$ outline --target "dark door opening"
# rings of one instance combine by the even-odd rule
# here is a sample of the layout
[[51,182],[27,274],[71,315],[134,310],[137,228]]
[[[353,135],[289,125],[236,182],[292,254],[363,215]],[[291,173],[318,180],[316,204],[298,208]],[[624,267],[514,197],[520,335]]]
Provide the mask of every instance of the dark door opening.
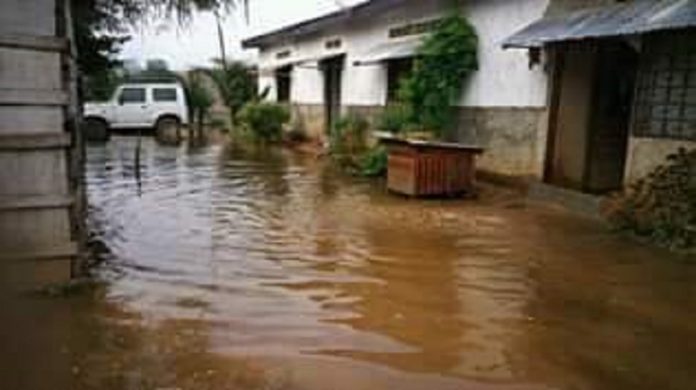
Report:
[[387,103],[394,103],[399,101],[398,93],[402,81],[412,75],[414,62],[413,58],[403,58],[401,59],[395,59],[387,61]]
[[344,65],[344,55],[341,55],[320,61],[320,68],[323,72],[324,84],[324,98],[326,134],[331,134],[336,124],[340,117],[341,103],[341,93],[342,73]]
[[291,82],[292,66],[286,66],[277,69],[275,73],[276,84],[277,102],[281,103],[285,103],[290,102],[291,96]]
[[545,181],[552,184],[585,192],[600,194],[619,189],[623,186],[631,113],[638,63],[638,54],[625,42],[608,40],[599,42],[586,42],[567,44],[556,47],[556,62],[552,96],[547,159],[545,170]]
[[584,179],[586,192],[595,193],[604,193],[617,190],[623,187],[632,110],[638,67],[638,54],[634,49],[622,42],[614,42],[602,46],[598,62],[599,71],[597,77],[593,103],[593,113],[589,135],[588,146],[587,166]]

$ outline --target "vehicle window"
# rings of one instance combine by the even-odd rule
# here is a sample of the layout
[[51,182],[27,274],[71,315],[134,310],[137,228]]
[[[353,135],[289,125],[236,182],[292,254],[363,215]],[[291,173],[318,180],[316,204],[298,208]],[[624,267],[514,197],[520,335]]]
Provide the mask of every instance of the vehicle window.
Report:
[[155,102],[177,102],[177,93],[176,89],[172,88],[154,88],[153,91],[153,97]]
[[121,94],[119,100],[122,104],[126,104],[145,103],[146,101],[146,93],[144,88],[125,88],[121,90]]

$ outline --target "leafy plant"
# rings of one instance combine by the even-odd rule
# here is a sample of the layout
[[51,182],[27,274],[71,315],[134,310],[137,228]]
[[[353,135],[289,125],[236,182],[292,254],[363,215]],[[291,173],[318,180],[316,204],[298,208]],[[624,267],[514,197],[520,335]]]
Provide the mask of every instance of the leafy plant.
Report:
[[386,149],[382,146],[378,146],[368,151],[361,157],[360,166],[360,175],[368,177],[380,177],[385,175],[387,171],[388,159],[388,154]]
[[378,117],[377,122],[377,128],[384,131],[397,134],[407,131],[412,126],[411,121],[412,113],[409,105],[405,104],[389,104]]
[[668,156],[666,164],[658,167],[645,178],[636,182],[625,191],[612,197],[604,210],[607,218],[615,228],[648,238],[655,243],[675,249],[696,248],[696,149],[689,151],[681,148],[676,154]]
[[229,111],[230,119],[232,125],[237,124],[237,115],[244,105],[256,99],[257,93],[257,82],[255,77],[248,66],[240,62],[226,63],[218,62],[215,68],[203,70],[209,75],[216,87],[222,100]]
[[267,102],[255,102],[257,101],[246,104],[239,114],[239,120],[252,134],[258,140],[272,142],[281,140],[283,126],[290,121],[290,112],[286,106]]
[[353,155],[362,151],[366,148],[366,137],[370,124],[363,116],[355,114],[351,114],[342,118],[336,123],[331,135],[331,145],[332,153]]
[[398,93],[400,100],[408,104],[410,111],[410,122],[424,130],[433,131],[441,135],[451,121],[452,103],[460,97],[465,79],[474,71],[478,69],[478,37],[473,27],[460,15],[454,13],[439,23],[433,33],[426,38],[418,50],[412,74],[402,82]]

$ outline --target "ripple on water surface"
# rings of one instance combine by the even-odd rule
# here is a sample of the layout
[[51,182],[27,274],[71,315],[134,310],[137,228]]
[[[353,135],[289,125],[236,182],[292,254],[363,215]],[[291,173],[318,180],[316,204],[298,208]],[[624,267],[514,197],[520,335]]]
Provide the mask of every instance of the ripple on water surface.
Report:
[[109,296],[129,309],[157,320],[172,318],[210,323],[210,347],[229,355],[292,356],[389,368],[398,372],[427,374],[501,384],[534,383],[562,388],[677,388],[696,381],[692,373],[696,346],[678,341],[696,336],[694,322],[679,313],[696,313],[693,268],[661,251],[640,247],[607,234],[594,222],[533,208],[506,208],[489,201],[449,202],[407,200],[384,193],[382,185],[336,174],[316,159],[275,150],[252,151],[223,145],[201,148],[157,146],[153,141],[145,141],[140,181],[136,180],[133,158],[134,139],[115,137],[108,145],[89,148],[87,180],[95,234],[112,250],[111,266],[121,274],[109,286]]

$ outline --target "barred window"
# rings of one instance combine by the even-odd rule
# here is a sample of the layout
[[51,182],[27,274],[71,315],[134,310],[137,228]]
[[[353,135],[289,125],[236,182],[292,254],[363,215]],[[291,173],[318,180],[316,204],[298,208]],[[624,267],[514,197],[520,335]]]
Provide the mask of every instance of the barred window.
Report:
[[661,138],[696,140],[696,34],[692,31],[662,33],[646,36],[634,111],[634,133],[638,136]]

